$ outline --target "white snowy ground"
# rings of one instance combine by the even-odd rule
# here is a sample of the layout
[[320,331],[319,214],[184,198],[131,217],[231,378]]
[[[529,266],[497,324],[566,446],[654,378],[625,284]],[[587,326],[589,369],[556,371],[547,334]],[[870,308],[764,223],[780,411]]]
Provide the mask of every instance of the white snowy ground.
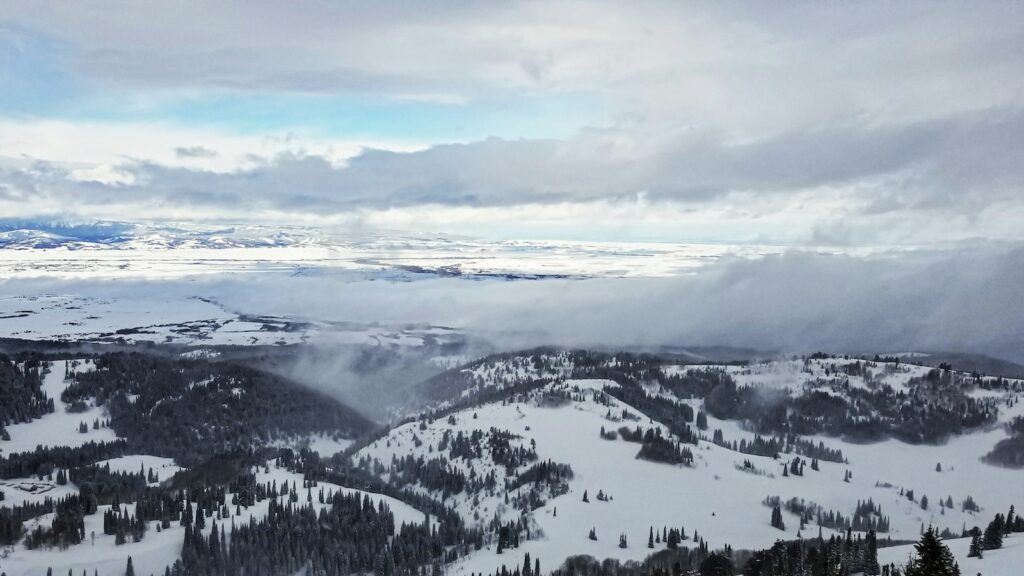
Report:
[[[161,574],[165,568],[180,557],[184,528],[173,521],[169,529],[157,533],[156,522],[151,522],[142,542],[129,542],[120,546],[114,544],[115,537],[102,534],[102,517],[108,506],[101,506],[97,513],[85,518],[87,537],[82,543],[64,550],[27,550],[21,545],[10,548],[6,557],[0,556],[0,569],[10,576],[40,576],[53,567],[53,574],[66,574],[69,570],[78,575],[84,570],[91,575],[96,571],[102,576],[120,576],[124,571],[128,556],[132,557],[136,573],[142,575]],[[404,523],[423,523],[424,514],[404,503],[387,496],[366,492],[375,504],[383,501],[395,514],[396,530]],[[291,473],[270,463],[270,470],[265,474],[260,466],[255,469],[258,483],[274,481],[281,487],[285,482],[299,485],[300,503],[306,502],[302,490],[302,475]],[[269,499],[241,511],[241,516],[234,516],[235,508],[228,506],[232,516],[218,522],[222,528],[233,522],[238,526],[265,516],[269,503]],[[321,481],[325,494],[340,493],[365,493]],[[132,456],[123,462],[126,467],[137,466],[138,462],[158,462],[149,456]],[[318,509],[327,505],[320,505],[314,495],[313,506]],[[53,518],[43,517],[38,520],[44,524]],[[288,496],[280,496],[280,502],[285,503]],[[207,535],[212,528],[212,521],[206,528]],[[129,512],[133,512],[133,505],[128,505]]]
[[[842,449],[850,465],[822,461],[820,473],[808,469],[803,477],[781,475],[781,462],[738,453],[704,442],[696,449],[693,468],[636,460],[639,444],[600,439],[599,428],[651,427],[650,419],[640,414],[640,422],[606,420],[607,407],[590,400],[557,408],[541,407],[532,401],[482,406],[456,413],[454,427],[441,418],[421,431],[417,422],[402,426],[360,452],[377,458],[386,465],[393,455],[416,454],[430,458],[445,429],[467,433],[497,427],[521,435],[521,446],[535,440],[539,459],[571,464],[575,474],[569,493],[551,500],[532,515],[544,535],[498,557],[493,547],[474,554],[454,566],[450,573],[492,572],[504,563],[517,564],[525,551],[541,561],[542,569],[554,569],[569,555],[588,554],[600,559],[640,560],[652,552],[646,546],[650,526],[684,526],[689,537],[696,529],[712,548],[728,544],[738,548],[768,548],[776,539],[797,537],[798,518],[785,512],[786,532],[770,527],[770,509],[761,504],[765,496],[799,497],[850,517],[858,501],[872,498],[890,518],[893,538],[917,539],[922,523],[958,531],[964,526],[985,525],[995,513],[1024,502],[1023,472],[990,467],[977,460],[1006,434],[999,429],[960,437],[941,447],[911,446],[895,441],[856,446],[833,439],[823,439],[829,447]],[[506,508],[500,491],[474,507],[465,494],[447,498],[470,523],[478,512],[480,521],[487,521],[496,513],[512,519],[518,512]],[[734,423],[709,418],[709,432],[721,427],[727,440],[754,437]],[[927,511],[899,496],[899,488],[913,489],[918,500],[927,494],[932,504]],[[494,469],[501,481],[504,471],[485,458],[472,462],[479,475]],[[970,494],[983,508],[976,516],[960,511],[961,502]],[[593,391],[608,383],[603,381],[568,381],[565,385]],[[747,459],[772,475],[757,475],[737,469]],[[640,413],[613,399],[611,413]],[[956,507],[943,512],[938,503],[951,495]],[[627,535],[628,549],[618,549],[618,534]],[[612,497],[611,502],[596,501],[598,489]],[[818,527],[811,523],[803,535],[817,535]],[[1024,412],[1020,403],[1002,419]],[[598,541],[586,538],[591,527],[596,530]],[[851,482],[842,481],[848,469],[854,474]],[[582,503],[583,490],[589,491],[590,503]],[[413,434],[424,444],[414,447]],[[463,461],[455,461],[465,471],[470,470]],[[934,471],[940,461],[944,467],[941,473]]]
[[[116,440],[116,436],[113,431],[105,427],[93,430],[93,422],[97,419],[104,420],[106,416],[102,408],[90,405],[86,411],[79,413],[71,413],[66,410],[67,406],[61,399],[61,393],[65,388],[65,361],[50,363],[50,372],[44,377],[43,388],[47,395],[54,401],[55,411],[40,418],[26,423],[12,425],[7,427],[11,441],[0,440],[0,454],[4,455],[20,452],[34,451],[37,446],[63,446],[76,447],[91,441],[99,442]],[[79,365],[75,370],[90,370],[92,365],[85,363]],[[87,423],[88,431],[84,433],[79,433],[79,424]]]
[[137,473],[141,471],[147,473],[151,470],[157,477],[156,482],[151,482],[150,485],[157,485],[171,478],[175,474],[184,469],[174,463],[173,459],[149,455],[139,455],[135,454],[102,461],[96,463],[98,467],[109,466],[111,471],[117,473]]
[[610,276],[672,276],[724,257],[752,258],[782,252],[784,247],[765,245],[691,244],[559,241],[492,241],[418,236],[303,242],[285,246],[242,246],[213,242],[204,245],[191,243],[176,244],[173,239],[143,238],[119,245],[79,244],[72,247],[38,248],[23,247],[0,249],[0,269],[7,270],[9,278],[105,278],[133,276],[170,279],[199,274],[244,273],[272,270],[329,269],[359,272],[402,272],[403,267],[457,270],[463,274]]
[[[1024,534],[1014,534],[1005,538],[1003,548],[997,550],[985,551],[981,559],[967,557],[971,538],[961,538],[944,541],[956,558],[963,576],[1019,576],[1024,573]],[[914,551],[913,545],[907,545],[880,549],[878,552],[880,564],[887,564],[894,563],[898,566],[904,566]]]
[[154,292],[152,286],[140,285],[134,290],[98,285],[78,286],[73,294],[60,292],[25,295],[18,288],[0,283],[0,336],[30,340],[55,340],[73,342],[144,342],[182,344],[201,347],[220,345],[283,345],[300,343],[315,337],[319,343],[335,345],[372,345],[421,346],[427,338],[444,340],[453,334],[450,329],[428,326],[357,324],[298,320],[299,324],[288,326],[294,318],[268,317],[255,322],[208,299],[193,296],[203,291],[184,285],[174,285]]

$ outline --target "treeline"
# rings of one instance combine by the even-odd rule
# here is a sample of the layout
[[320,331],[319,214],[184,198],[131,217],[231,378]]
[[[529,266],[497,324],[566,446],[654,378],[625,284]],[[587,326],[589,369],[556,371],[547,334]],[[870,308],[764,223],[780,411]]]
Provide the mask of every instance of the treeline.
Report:
[[69,385],[62,394],[62,399],[69,404],[93,398],[109,412],[111,426],[118,435],[128,440],[131,451],[171,457],[184,466],[192,466],[213,455],[230,449],[260,446],[276,438],[325,431],[357,435],[369,430],[372,424],[356,412],[333,399],[273,375],[233,364],[190,359],[172,359],[136,353],[108,353],[95,358],[95,371],[72,373]]
[[730,549],[712,553],[703,545],[692,548],[680,547],[672,549],[665,549],[651,555],[641,562],[612,559],[598,560],[588,555],[571,556],[558,568],[551,572],[551,576],[679,576],[695,574],[706,574],[710,576],[730,576],[735,573],[735,566]]
[[0,507],[0,546],[8,546],[17,543],[24,535],[23,525],[25,521],[46,514],[54,512],[55,504],[52,498],[47,497],[41,502],[28,502],[16,505]]
[[42,478],[51,476],[58,469],[70,470],[97,462],[122,456],[128,453],[128,444],[124,439],[107,442],[90,441],[78,447],[71,448],[66,446],[52,447],[37,447],[34,451],[16,453],[0,459],[0,479],[20,478],[34,476]]
[[863,537],[847,532],[845,537],[832,536],[827,540],[819,539],[801,540],[790,542],[780,541],[770,548],[753,553],[743,566],[742,573],[746,576],[832,576],[861,573],[871,576],[882,574],[877,555],[877,540],[874,532],[869,532]]
[[208,536],[187,526],[181,558],[167,573],[174,575],[222,575],[227,576],[289,574],[304,570],[308,573],[326,576],[370,573],[386,576],[400,574],[419,574],[421,567],[451,559],[437,534],[426,524],[402,525],[392,539],[395,523],[393,514],[386,505],[374,506],[367,496],[335,494],[329,506],[316,511],[312,505],[279,504],[272,499],[265,518],[239,527],[213,524]]
[[769,390],[752,386],[738,386],[730,379],[726,379],[705,398],[704,407],[711,415],[721,419],[745,420],[757,433],[777,435],[807,435],[824,434],[841,437],[854,441],[878,441],[891,436],[909,443],[941,443],[950,436],[991,423],[995,420],[997,409],[990,400],[974,398],[965,394],[961,388],[942,379],[916,378],[909,382],[910,391],[894,391],[891,387],[883,386],[876,389],[848,388],[844,397],[817,390],[794,396],[783,390]]
[[607,386],[603,389],[603,393],[613,397],[643,413],[652,419],[665,425],[671,433],[677,437],[681,442],[697,445],[699,441],[699,436],[688,424],[694,420],[695,414],[692,407],[687,404],[658,396],[649,395],[638,384],[632,383],[618,386]]
[[817,445],[813,441],[801,438],[793,434],[789,434],[783,437],[765,437],[756,433],[753,440],[742,439],[738,442],[734,440],[730,441],[726,439],[720,428],[714,430],[711,442],[717,445],[741,453],[758,456],[777,458],[783,453],[794,453],[811,459],[813,468],[817,470],[817,460],[823,460],[838,463],[846,462],[842,450],[829,448],[820,440]]
[[47,365],[35,359],[28,360],[20,364],[15,362],[8,355],[0,354],[0,440],[8,441],[11,439],[6,427],[14,424],[25,423],[54,411],[54,401],[46,395],[42,388],[42,382],[47,370]]

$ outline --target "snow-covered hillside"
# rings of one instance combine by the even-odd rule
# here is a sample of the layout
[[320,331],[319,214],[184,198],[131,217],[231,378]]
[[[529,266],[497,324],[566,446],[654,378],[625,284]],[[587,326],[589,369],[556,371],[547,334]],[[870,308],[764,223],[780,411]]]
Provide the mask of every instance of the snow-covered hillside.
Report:
[[[1017,576],[1024,572],[1024,535],[1016,534],[1006,537],[1002,548],[984,552],[982,558],[973,558],[968,556],[971,538],[948,539],[944,541],[954,555],[963,576],[974,576],[978,573],[982,576]],[[903,567],[915,552],[913,544],[879,549],[879,560],[882,565],[894,564],[898,567]]]
[[[85,517],[85,540],[64,550],[43,549],[29,550],[17,546],[0,553],[0,569],[10,576],[39,576],[52,567],[54,574],[66,574],[69,570],[74,574],[98,572],[103,575],[123,574],[127,557],[131,556],[136,572],[140,574],[160,574],[181,556],[184,527],[173,521],[169,528],[157,531],[157,522],[150,522],[145,537],[139,542],[129,541],[121,545],[116,544],[114,535],[104,534],[102,525],[103,515],[111,506],[100,506],[98,513]],[[396,527],[403,523],[423,523],[424,514],[408,505],[391,497],[346,488],[322,481],[317,486],[317,492],[322,489],[326,495],[341,494],[356,494],[368,496],[375,506],[383,502],[395,515]],[[291,472],[269,461],[267,468],[255,467],[256,481],[261,484],[290,485],[301,491],[303,475]],[[223,530],[233,525],[237,527],[265,517],[270,499],[240,509],[241,514],[236,514],[236,507],[228,506],[228,516],[222,518],[218,515],[216,522]],[[153,463],[153,456],[131,456],[124,461],[131,466],[136,462]],[[314,498],[310,503],[317,511],[328,506]],[[290,495],[282,493],[276,499],[279,504],[286,505]],[[37,520],[44,524],[53,519],[51,514]],[[212,520],[203,532],[208,536],[214,525]],[[128,513],[134,513],[134,504],[125,504]],[[233,494],[228,492],[224,498],[230,503]],[[76,493],[74,486],[67,488],[66,493]],[[305,505],[306,492],[302,490],[302,500]]]
[[42,387],[47,396],[54,401],[54,411],[32,421],[8,426],[7,430],[11,440],[0,440],[0,456],[35,450],[37,446],[50,447],[64,446],[73,447],[80,446],[88,442],[102,442],[116,439],[114,432],[104,425],[93,426],[97,421],[106,419],[105,413],[101,408],[91,404],[79,411],[71,411],[68,406],[61,398],[61,393],[66,386],[66,371],[87,371],[92,369],[92,365],[89,361],[81,362],[61,362],[53,363],[45,375]]
[[[1,506],[20,507],[25,532],[3,551],[2,566],[9,576],[68,570],[120,574],[129,555],[138,573],[156,573],[183,556],[186,529],[176,521],[158,530],[151,507],[145,537],[134,541],[104,529],[112,493],[105,492],[97,511],[81,515],[85,537],[64,549],[28,545],[57,528],[61,508],[41,508],[115,485],[135,496],[121,502],[122,517],[132,517],[147,498],[182,498],[182,487],[208,501],[208,479],[222,478],[214,492],[224,503],[207,507],[210,521],[199,531],[212,538],[211,524],[244,526],[269,516],[269,500],[252,501],[249,486],[291,486],[277,501],[303,505],[311,498],[314,515],[326,509],[314,492],[347,493],[345,485],[377,493],[370,498],[388,503],[397,521],[422,525],[427,510],[436,532],[406,537],[446,539],[446,572],[467,576],[522,564],[526,553],[547,573],[575,555],[639,562],[670,548],[752,551],[770,548],[777,541],[877,532],[881,543],[914,541],[928,525],[951,539],[1022,502],[1021,470],[987,464],[982,458],[1024,422],[1023,381],[908,364],[908,358],[851,358],[820,355],[736,364],[688,364],[651,355],[544,349],[487,357],[426,380],[416,391],[432,400],[415,419],[365,439],[292,423],[292,432],[253,432],[278,459],[251,461],[252,448],[218,454],[209,447],[236,432],[200,420],[181,429],[207,450],[200,459],[174,442],[154,441],[164,424],[136,419],[132,410],[184,402],[186,393],[208,394],[197,401],[250,414],[250,428],[269,407],[253,404],[260,389],[241,379],[257,377],[217,362],[217,349],[198,348],[173,360],[117,353],[90,359],[13,364],[7,375],[53,400],[53,411],[5,427],[10,440],[0,441],[0,456],[33,451],[36,443],[71,448],[93,441],[117,439],[105,422],[116,410],[134,442],[149,441],[155,450],[120,451],[88,461],[83,469],[56,467],[34,475],[10,474],[0,482]],[[1020,549],[1013,534],[1004,549],[989,551],[984,563],[965,559],[960,564],[1000,576]],[[882,563],[905,561],[906,547],[882,548]],[[775,433],[778,425],[806,427],[805,434]],[[67,398],[87,400],[73,407],[60,398],[69,385],[77,388]],[[883,436],[863,433],[864,424],[886,427]],[[896,439],[911,429],[912,443]],[[303,396],[296,388],[287,402]],[[963,543],[951,540],[956,555]]]
[[[472,406],[432,420],[417,420],[397,428],[357,453],[364,466],[381,468],[384,477],[403,481],[403,457],[438,459],[466,478],[497,478],[492,483],[453,494],[418,482],[417,488],[451,503],[470,522],[485,525],[527,518],[530,536],[515,553],[528,552],[548,567],[555,567],[571,554],[639,561],[652,552],[646,545],[650,531],[682,526],[689,538],[695,532],[712,547],[766,548],[779,539],[846,533],[844,528],[819,527],[816,512],[835,513],[852,520],[859,506],[870,501],[875,511],[859,519],[884,520],[889,530],[878,537],[912,541],[928,524],[959,535],[963,528],[986,523],[992,515],[1022,500],[1020,471],[983,464],[979,459],[1007,434],[998,423],[953,438],[941,445],[912,445],[892,439],[866,444],[844,442],[839,438],[812,436],[807,439],[843,453],[843,462],[817,461],[817,471],[806,468],[801,476],[784,473],[796,455],[783,452],[778,459],[741,452],[707,441],[718,430],[727,442],[755,442],[757,436],[741,421],[718,419],[706,414],[705,440],[692,447],[693,465],[671,465],[637,458],[640,444],[602,437],[601,432],[629,428],[657,429],[670,437],[669,427],[601,389],[618,387],[614,381],[564,379],[574,372],[572,361],[561,352],[540,357],[502,357],[476,362],[456,372],[464,377],[441,379],[447,385],[466,384],[461,397],[543,380],[550,382],[505,399]],[[864,371],[865,361],[838,358],[772,360],[745,366],[666,366],[662,373],[671,376],[694,370],[722,369],[741,384],[801,394],[812,390],[841,395],[851,388],[891,388],[906,391],[929,373],[930,368],[892,362],[874,362]],[[570,465],[573,473],[563,491],[540,491],[544,504],[532,510],[522,504],[532,487],[515,482],[534,460],[510,468],[483,450],[474,458],[457,457],[453,451],[453,439],[475,437],[486,447],[496,431],[509,433],[511,447],[536,451],[536,461]],[[968,396],[990,399],[999,407],[999,424],[1024,415],[1024,406],[1013,400],[1021,390],[1021,381],[959,375],[965,381],[974,378]],[[516,561],[499,555],[493,544],[455,565],[455,573],[489,572]],[[702,399],[677,398],[653,376],[643,385],[649,394],[690,406],[693,413],[704,413]],[[785,530],[772,527],[766,500],[781,503]],[[802,528],[798,509],[813,511]],[[444,388],[434,379],[432,392]],[[622,534],[628,546],[619,547]],[[588,538],[592,528],[598,539]]]

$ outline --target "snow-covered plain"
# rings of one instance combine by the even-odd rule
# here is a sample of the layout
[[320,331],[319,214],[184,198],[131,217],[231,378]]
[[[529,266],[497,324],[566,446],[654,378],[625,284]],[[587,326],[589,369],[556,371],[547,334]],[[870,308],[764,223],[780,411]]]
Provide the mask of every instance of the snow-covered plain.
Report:
[[236,346],[297,344],[314,338],[320,344],[381,346],[421,346],[426,340],[437,341],[458,335],[453,330],[430,326],[395,326],[299,320],[286,317],[262,316],[255,318],[229,310],[208,298],[193,296],[187,286],[164,292],[154,293],[142,285],[135,292],[105,285],[82,287],[75,295],[58,293],[23,295],[16,289],[3,295],[11,287],[0,284],[0,336],[28,340],[52,340],[70,342],[178,344],[201,347],[232,345]]
[[443,275],[547,277],[552,276],[673,276],[723,257],[755,257],[782,252],[783,247],[772,245],[753,245],[515,240],[495,241],[461,237],[393,232],[378,234],[339,234],[298,227],[276,229],[254,226],[237,226],[212,229],[133,225],[118,234],[93,234],[79,239],[66,229],[59,234],[39,229],[0,231],[0,269],[7,270],[11,278],[46,277],[81,278],[144,276],[152,278],[169,278],[221,272],[244,273],[272,270],[332,270],[400,276],[435,271]]

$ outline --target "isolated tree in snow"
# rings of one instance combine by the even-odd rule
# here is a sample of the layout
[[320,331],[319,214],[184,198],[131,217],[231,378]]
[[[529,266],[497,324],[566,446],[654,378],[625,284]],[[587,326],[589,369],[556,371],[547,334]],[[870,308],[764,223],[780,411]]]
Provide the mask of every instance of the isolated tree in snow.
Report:
[[589,499],[587,490],[585,490],[583,495],[582,500],[584,502],[589,503]]
[[135,571],[133,565],[132,557],[130,555],[127,560],[125,576],[135,576]]
[[653,549],[654,547],[654,542],[655,544],[654,538],[653,527],[650,528],[648,543],[647,547]]
[[981,539],[978,533],[973,533],[972,538],[969,550],[968,557],[972,557],[983,558],[982,547]]
[[961,572],[949,548],[941,542],[934,528],[929,527],[922,536],[919,542],[915,545],[916,555],[905,569],[904,576],[960,576]]
[[597,540],[596,532],[595,528],[592,528],[589,533],[588,538],[595,541]]
[[781,510],[779,506],[774,506],[772,511],[771,520],[771,526],[772,526],[780,530],[785,530],[785,526]]

